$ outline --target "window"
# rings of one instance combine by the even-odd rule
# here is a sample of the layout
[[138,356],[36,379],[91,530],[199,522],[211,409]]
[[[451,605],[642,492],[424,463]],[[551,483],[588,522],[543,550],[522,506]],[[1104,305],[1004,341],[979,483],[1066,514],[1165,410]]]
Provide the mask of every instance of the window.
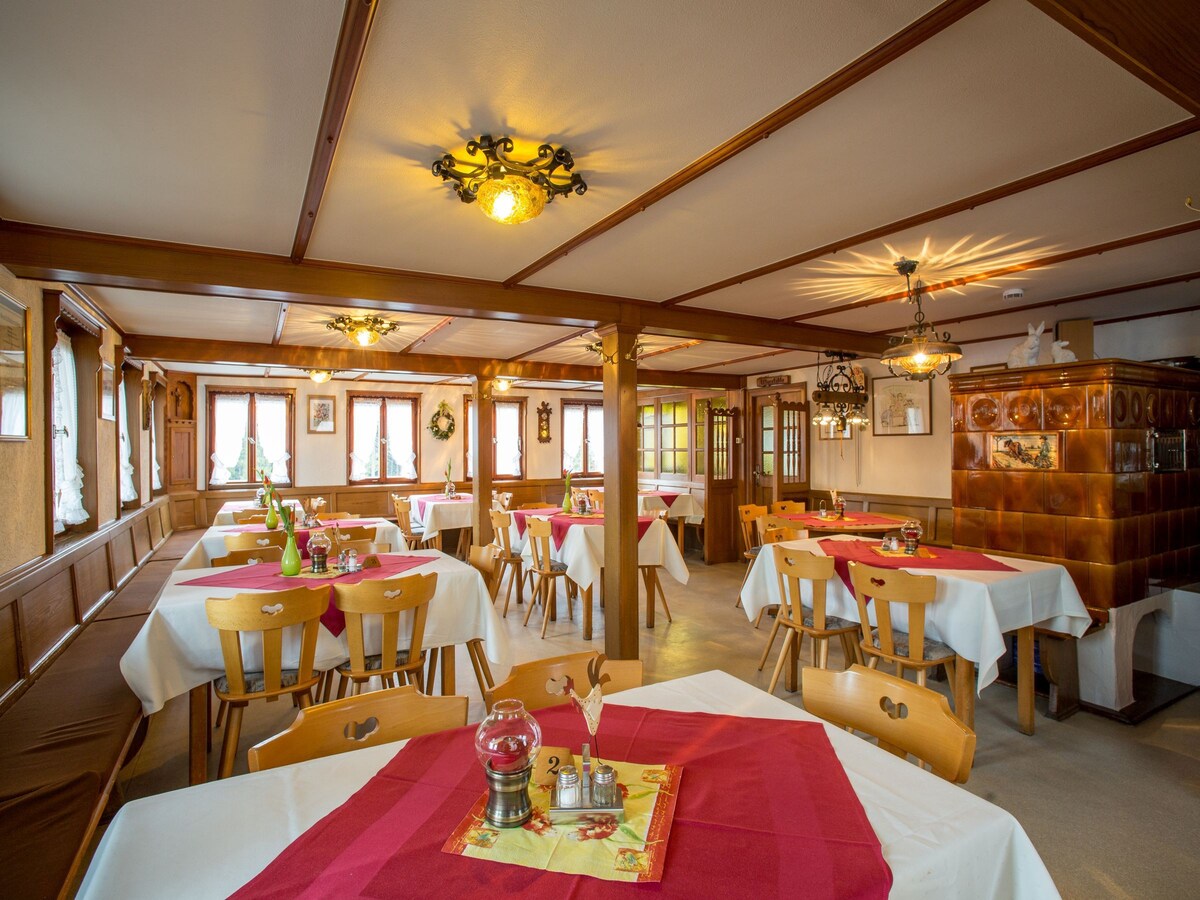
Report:
[[710,399],[696,399],[695,404],[694,426],[693,475],[699,480],[705,475],[706,469],[707,439],[707,414],[714,402]]
[[[291,457],[293,422],[293,395],[291,391],[268,392],[226,391],[209,388],[208,436],[210,467],[208,481],[209,486],[244,486],[257,483],[264,472],[277,484],[291,484],[289,464]],[[152,427],[151,440],[157,453],[158,436]],[[157,417],[151,421],[157,425]]]
[[418,478],[417,436],[418,432],[419,400],[418,395],[390,394],[365,394],[349,393],[348,398],[348,424],[350,469],[348,479],[351,483],[379,483],[416,482]]
[[660,449],[659,454],[660,474],[674,474],[686,476],[688,472],[689,422],[689,403],[686,399],[679,401],[661,401],[660,406]]
[[564,475],[569,472],[585,476],[598,476],[604,473],[603,403],[598,401],[564,400],[562,404],[562,468]]
[[[503,400],[494,400],[492,404],[493,414],[493,457],[492,474],[494,479],[524,479],[524,429],[526,405],[526,398],[510,398]],[[464,469],[467,479],[473,478],[473,462],[470,452],[470,422],[471,400],[468,396],[464,401],[463,429],[464,445]]]
[[637,414],[638,438],[638,471],[653,475],[656,471],[655,461],[656,433],[655,407],[653,403],[639,406]]
[[90,517],[84,506],[83,489],[84,472],[79,462],[79,427],[78,387],[74,354],[71,338],[59,330],[56,343],[51,352],[53,452],[53,525],[55,535],[65,531],[67,526],[82,524]]

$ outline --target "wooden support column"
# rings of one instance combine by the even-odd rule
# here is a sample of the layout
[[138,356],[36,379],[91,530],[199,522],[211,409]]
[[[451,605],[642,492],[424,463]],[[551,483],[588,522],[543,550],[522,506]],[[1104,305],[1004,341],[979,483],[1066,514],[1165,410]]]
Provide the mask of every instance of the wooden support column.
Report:
[[475,542],[482,545],[492,542],[493,534],[490,516],[491,506],[494,430],[493,397],[494,381],[490,378],[479,378],[474,380],[474,388],[469,425],[470,444],[469,451],[473,464],[473,476],[472,491],[475,499],[473,506],[473,529]]
[[603,587],[605,602],[605,653],[611,659],[637,659],[639,654],[637,491],[637,366],[632,357],[638,331],[625,325],[610,325],[597,329],[602,341],[603,364],[604,456],[605,561]]

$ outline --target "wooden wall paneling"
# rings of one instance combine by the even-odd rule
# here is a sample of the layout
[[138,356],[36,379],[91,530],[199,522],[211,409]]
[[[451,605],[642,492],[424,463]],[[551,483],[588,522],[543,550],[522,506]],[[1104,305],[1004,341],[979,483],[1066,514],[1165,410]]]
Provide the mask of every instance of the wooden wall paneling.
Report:
[[98,547],[73,564],[73,574],[77,617],[80,622],[87,621],[100,605],[109,599],[114,589],[110,579],[107,545]]
[[152,547],[147,518],[140,516],[133,524],[131,529],[136,558],[139,564],[143,563],[152,551]]
[[32,671],[72,632],[77,623],[71,572],[69,568],[64,568],[21,597],[19,609],[21,632],[21,643],[28,668]]
[[18,685],[22,676],[22,663],[18,636],[17,617],[18,606],[15,602],[0,608],[0,701],[7,697]]
[[157,508],[157,513],[163,534],[164,538],[169,537],[173,530],[170,508],[168,504],[160,504]]
[[163,540],[164,536],[161,517],[156,514],[147,517],[150,533],[151,542],[153,547],[157,547]]
[[[198,527],[197,496],[196,492],[188,495],[172,494],[169,500],[169,506],[172,529],[189,529]],[[211,519],[207,520],[211,523]]]
[[137,560],[134,548],[132,526],[119,530],[112,538],[109,543],[112,571],[117,584],[121,584],[137,567]]

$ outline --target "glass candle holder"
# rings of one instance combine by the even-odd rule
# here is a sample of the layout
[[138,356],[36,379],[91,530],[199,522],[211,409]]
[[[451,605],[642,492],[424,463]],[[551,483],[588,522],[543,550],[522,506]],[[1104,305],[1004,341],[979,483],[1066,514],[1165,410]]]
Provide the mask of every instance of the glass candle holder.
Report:
[[307,547],[311,563],[311,572],[316,573],[322,573],[328,571],[328,556],[332,548],[332,541],[325,530],[311,532]]
[[515,827],[527,822],[533,812],[528,793],[529,780],[542,740],[541,730],[536,720],[526,711],[520,700],[500,700],[495,703],[490,714],[480,724],[475,735],[475,750],[488,778],[489,796],[485,815],[489,823],[497,827]]
[[917,551],[918,546],[920,539],[923,535],[923,526],[919,520],[911,519],[903,523],[900,530],[901,534],[905,541],[905,552],[910,555],[914,555]]

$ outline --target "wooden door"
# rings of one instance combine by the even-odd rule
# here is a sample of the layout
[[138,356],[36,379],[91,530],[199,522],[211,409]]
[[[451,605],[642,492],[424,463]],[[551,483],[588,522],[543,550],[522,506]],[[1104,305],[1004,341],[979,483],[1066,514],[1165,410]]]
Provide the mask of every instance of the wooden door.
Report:
[[708,564],[735,561],[738,557],[736,544],[739,471],[741,471],[741,432],[740,409],[720,409],[709,407],[706,415],[707,437],[705,484],[705,526],[704,531],[705,559]]
[[807,422],[807,404],[803,402],[803,392],[790,392],[785,395],[780,393],[755,395],[752,399],[749,428],[750,468],[747,494],[750,503],[767,506],[785,496],[781,491],[784,483],[792,493],[786,496],[798,496],[807,490],[807,435],[800,425]]

